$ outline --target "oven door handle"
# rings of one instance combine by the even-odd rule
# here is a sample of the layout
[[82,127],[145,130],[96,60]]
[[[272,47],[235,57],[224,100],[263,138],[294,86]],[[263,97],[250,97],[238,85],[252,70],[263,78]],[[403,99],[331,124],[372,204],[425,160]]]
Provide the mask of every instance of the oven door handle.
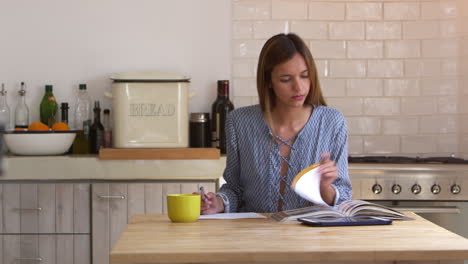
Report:
[[415,213],[423,213],[452,214],[458,214],[462,211],[456,206],[437,206],[417,207],[405,207],[401,206],[403,207],[390,207],[393,209],[400,211],[411,211]]

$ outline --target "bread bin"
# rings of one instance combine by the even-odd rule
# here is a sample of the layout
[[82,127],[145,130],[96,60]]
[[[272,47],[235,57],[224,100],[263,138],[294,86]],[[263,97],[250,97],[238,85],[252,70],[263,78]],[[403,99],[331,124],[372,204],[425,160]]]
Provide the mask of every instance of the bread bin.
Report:
[[114,127],[113,136],[113,144],[115,148],[181,148],[188,147],[188,92],[190,81],[189,77],[173,73],[151,72],[144,72],[140,73],[127,73],[110,76],[113,81],[112,87],[113,113],[113,123]]

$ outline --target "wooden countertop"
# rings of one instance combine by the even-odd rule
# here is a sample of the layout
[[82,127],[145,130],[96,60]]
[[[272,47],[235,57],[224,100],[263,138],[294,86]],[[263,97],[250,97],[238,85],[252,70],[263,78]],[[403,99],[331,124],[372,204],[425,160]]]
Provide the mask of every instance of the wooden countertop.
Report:
[[272,262],[329,261],[434,261],[441,260],[446,261],[468,259],[468,240],[444,229],[412,213],[406,213],[416,219],[412,221],[394,221],[393,225],[387,226],[327,227],[307,227],[296,222],[280,223],[270,219],[208,220],[199,220],[194,223],[173,223],[164,215],[140,215],[134,216],[112,250],[110,256],[110,263],[208,263]]

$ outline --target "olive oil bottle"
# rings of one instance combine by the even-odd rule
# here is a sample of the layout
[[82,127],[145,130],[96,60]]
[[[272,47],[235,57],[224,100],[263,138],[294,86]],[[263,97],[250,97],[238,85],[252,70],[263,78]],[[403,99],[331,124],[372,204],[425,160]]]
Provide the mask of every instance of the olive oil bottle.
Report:
[[100,119],[100,114],[101,110],[99,101],[95,101],[94,110],[93,108],[94,115],[94,119],[93,123],[90,128],[90,147],[91,153],[96,154],[98,154],[100,149],[104,146],[104,127],[101,122]]

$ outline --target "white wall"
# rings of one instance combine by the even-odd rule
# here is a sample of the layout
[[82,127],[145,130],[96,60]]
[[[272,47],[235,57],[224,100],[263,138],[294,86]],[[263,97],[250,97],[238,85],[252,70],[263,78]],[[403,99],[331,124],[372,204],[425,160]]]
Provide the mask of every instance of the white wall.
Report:
[[[79,83],[87,83],[91,96],[99,100],[104,107],[110,107],[111,101],[103,96],[105,91],[111,91],[111,82],[109,76],[116,73],[131,71],[158,71],[175,72],[192,76],[191,88],[197,95],[190,102],[190,112],[210,111],[210,106],[215,97],[216,80],[230,78],[230,0],[44,0],[38,1],[24,0],[0,1],[0,81],[6,84],[10,109],[13,114],[21,81],[27,83],[27,102],[30,108],[30,122],[39,120],[39,104],[44,92],[44,84],[54,84],[54,94],[59,102],[68,102],[73,107]],[[70,112],[70,121],[74,117]]]

